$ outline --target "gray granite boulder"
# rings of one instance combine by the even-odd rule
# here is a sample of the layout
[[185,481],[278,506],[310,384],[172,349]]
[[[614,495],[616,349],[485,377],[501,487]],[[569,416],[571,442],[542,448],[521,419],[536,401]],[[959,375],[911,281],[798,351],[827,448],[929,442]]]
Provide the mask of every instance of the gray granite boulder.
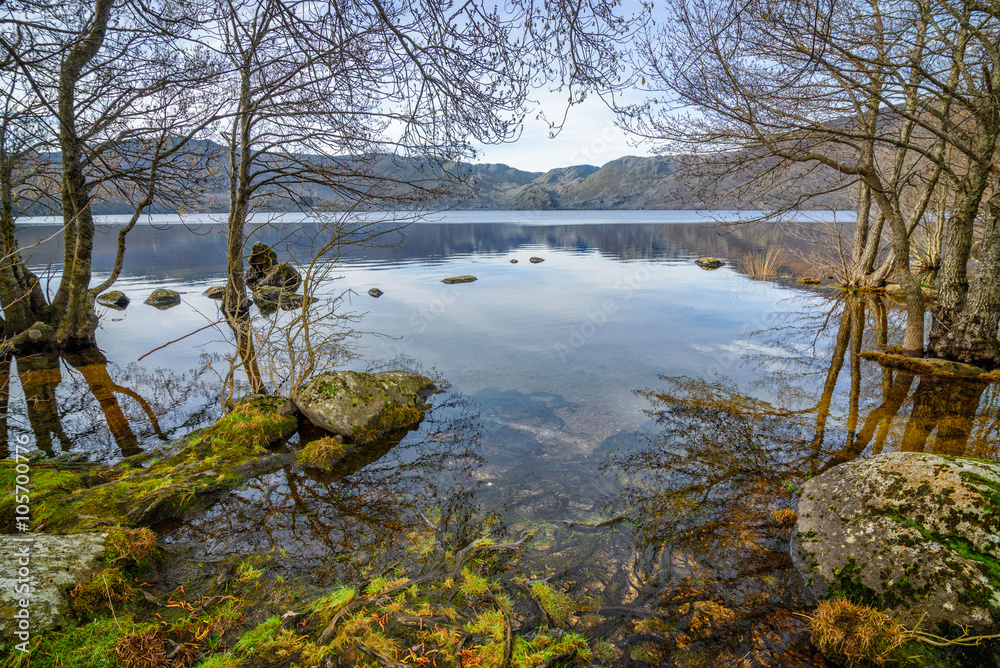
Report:
[[41,630],[61,625],[65,617],[70,614],[70,607],[65,592],[76,584],[89,579],[92,573],[104,567],[99,564],[104,554],[106,533],[62,535],[30,534],[0,535],[0,647],[19,644],[24,636],[18,638],[18,633],[25,631],[21,627],[26,625],[31,638]]
[[425,398],[436,390],[432,380],[419,374],[403,371],[387,371],[374,374],[351,371],[338,371],[320,374],[309,379],[300,386],[295,401],[302,414],[315,425],[329,432],[351,439],[372,440],[389,431],[412,426],[422,418]]
[[966,627],[978,634],[991,634],[1000,630],[1000,465],[969,459],[918,453],[891,453],[841,464],[804,483],[799,501],[798,519],[791,546],[792,559],[817,598],[840,596],[884,610],[908,627],[917,625],[936,633],[944,624]]

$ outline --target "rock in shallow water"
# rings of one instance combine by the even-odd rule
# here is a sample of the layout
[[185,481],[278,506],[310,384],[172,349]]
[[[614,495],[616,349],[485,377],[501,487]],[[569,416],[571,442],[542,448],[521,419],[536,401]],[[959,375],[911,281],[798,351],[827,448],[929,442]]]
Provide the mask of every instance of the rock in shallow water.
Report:
[[181,301],[179,293],[175,291],[163,288],[158,288],[152,292],[150,296],[146,299],[144,303],[163,309],[172,307],[178,305]]
[[121,310],[126,308],[130,302],[130,299],[121,291],[114,290],[103,293],[95,300],[102,305]]
[[463,275],[461,276],[451,277],[443,279],[442,282],[446,284],[469,283],[476,281],[477,277],[470,275]]
[[703,257],[694,261],[700,267],[707,270],[713,270],[723,266],[727,263],[717,258],[713,257]]
[[791,547],[793,561],[816,596],[841,596],[882,609],[911,629],[920,621],[922,628],[937,632],[940,623],[966,626],[976,633],[996,633],[1000,628],[1000,465],[968,459],[917,453],[891,453],[841,464],[804,483],[799,501],[798,520]]
[[423,400],[436,390],[432,380],[415,373],[403,371],[390,371],[373,374],[350,371],[338,371],[315,375],[300,386],[295,402],[301,412],[315,425],[332,433],[352,439],[371,441],[384,433],[411,425],[422,417]]

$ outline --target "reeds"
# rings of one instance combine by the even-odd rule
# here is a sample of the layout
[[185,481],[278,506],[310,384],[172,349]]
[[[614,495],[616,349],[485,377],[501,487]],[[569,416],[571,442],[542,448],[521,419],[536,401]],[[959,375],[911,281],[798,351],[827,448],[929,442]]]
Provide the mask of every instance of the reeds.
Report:
[[780,250],[771,248],[766,251],[753,251],[745,255],[738,263],[738,270],[755,280],[767,280],[779,276],[779,270],[785,260],[784,255]]

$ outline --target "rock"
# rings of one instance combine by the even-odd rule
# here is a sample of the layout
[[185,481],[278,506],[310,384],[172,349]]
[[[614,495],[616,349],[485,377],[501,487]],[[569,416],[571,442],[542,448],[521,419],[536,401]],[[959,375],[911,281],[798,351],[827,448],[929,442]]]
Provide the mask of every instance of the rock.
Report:
[[15,349],[24,349],[44,345],[52,341],[55,334],[55,330],[52,326],[37,320],[32,326],[14,336],[11,342]]
[[799,501],[798,519],[791,546],[793,561],[816,597],[841,596],[882,609],[909,628],[922,621],[921,628],[937,634],[942,623],[969,627],[973,635],[1000,632],[1000,534],[1000,506],[1000,465],[975,460],[918,453],[891,453],[841,464],[804,483]]
[[256,286],[264,277],[277,263],[277,253],[268,245],[258,241],[253,244],[248,262],[248,269],[245,278],[247,284],[252,287]]
[[115,290],[116,291],[108,291],[97,297],[97,302],[103,305],[114,309],[123,310],[127,307],[130,302],[130,300],[123,292]]
[[510,259],[510,263],[513,264],[517,264],[518,262],[519,261],[515,258],[511,258],[513,259]]
[[297,294],[292,292],[282,291],[280,295],[279,305],[282,310],[297,310],[316,302],[316,298],[310,296]]
[[443,283],[448,284],[468,283],[476,281],[477,277],[470,275],[461,275],[463,276],[450,277],[442,280]]
[[[883,287],[883,292],[890,297],[903,297],[904,293],[903,287],[896,283],[886,283]],[[920,286],[925,298],[932,299],[936,298],[938,293],[936,289],[924,286]]]
[[797,279],[796,278],[797,282],[808,285],[821,285],[821,280],[813,277],[808,276],[804,276]]
[[706,270],[712,270],[720,268],[727,263],[715,257],[705,256],[694,261],[700,267]]
[[[31,534],[0,535],[0,647],[9,643],[16,644],[22,641],[13,634],[18,630],[16,614],[22,609],[18,603],[27,597],[29,602],[28,610],[31,636],[47,628],[61,625],[64,618],[71,615],[69,603],[65,592],[76,584],[89,578],[93,572],[101,570],[99,563],[105,552],[105,534],[100,533],[65,535]],[[26,584],[21,578],[21,568],[26,574],[30,588],[30,598],[17,588]]]
[[416,373],[401,371],[390,371],[373,374],[350,371],[336,371],[314,376],[300,386],[294,403],[310,422],[326,431],[356,440],[371,441],[390,431],[412,426],[422,418],[425,398],[436,389],[432,380]]
[[372,287],[374,288],[369,289],[368,294],[375,298],[379,298],[385,293],[378,288]]
[[158,288],[152,292],[150,296],[146,299],[144,303],[163,309],[170,308],[179,304],[181,301],[179,293],[175,291],[163,288]]
[[546,261],[542,258],[536,256],[534,257],[529,258],[529,262],[536,264]]
[[256,286],[272,286],[281,288],[290,291],[295,291],[300,286],[302,281],[300,273],[287,262],[283,262],[270,268]]
[[261,285],[253,290],[254,300],[258,307],[269,306],[277,307],[281,299],[282,291],[281,287]]
[[225,292],[225,286],[212,286],[205,290],[203,294],[208,297],[212,299],[223,299]]

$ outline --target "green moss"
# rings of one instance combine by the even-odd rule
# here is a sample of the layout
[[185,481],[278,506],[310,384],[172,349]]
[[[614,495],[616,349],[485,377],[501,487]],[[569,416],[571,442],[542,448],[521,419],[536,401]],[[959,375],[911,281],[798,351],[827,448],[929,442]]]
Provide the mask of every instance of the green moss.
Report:
[[78,585],[70,593],[73,610],[82,618],[89,617],[101,612],[116,612],[136,598],[137,592],[130,577],[126,575],[116,568],[107,568],[94,574],[90,582]]
[[120,665],[114,658],[113,650],[116,643],[125,635],[153,628],[153,624],[136,624],[131,616],[118,611],[116,619],[110,616],[100,617],[80,626],[57,631],[48,630],[33,635],[29,653],[14,652],[7,665],[11,668],[68,668],[115,667]]
[[462,572],[462,581],[459,587],[459,591],[466,596],[483,596],[491,589],[487,580],[473,573],[466,567]]
[[464,631],[473,634],[489,635],[493,640],[500,642],[504,640],[506,636],[506,621],[502,612],[498,610],[488,610],[480,614],[471,622],[464,627]]
[[388,433],[402,429],[411,428],[420,422],[424,416],[423,411],[415,407],[405,406],[391,401],[363,427],[357,427],[351,432],[356,443],[364,445],[376,442],[381,437]]
[[564,624],[575,611],[577,607],[572,598],[565,594],[557,591],[543,582],[537,582],[532,585],[531,590],[541,606],[557,624]]

